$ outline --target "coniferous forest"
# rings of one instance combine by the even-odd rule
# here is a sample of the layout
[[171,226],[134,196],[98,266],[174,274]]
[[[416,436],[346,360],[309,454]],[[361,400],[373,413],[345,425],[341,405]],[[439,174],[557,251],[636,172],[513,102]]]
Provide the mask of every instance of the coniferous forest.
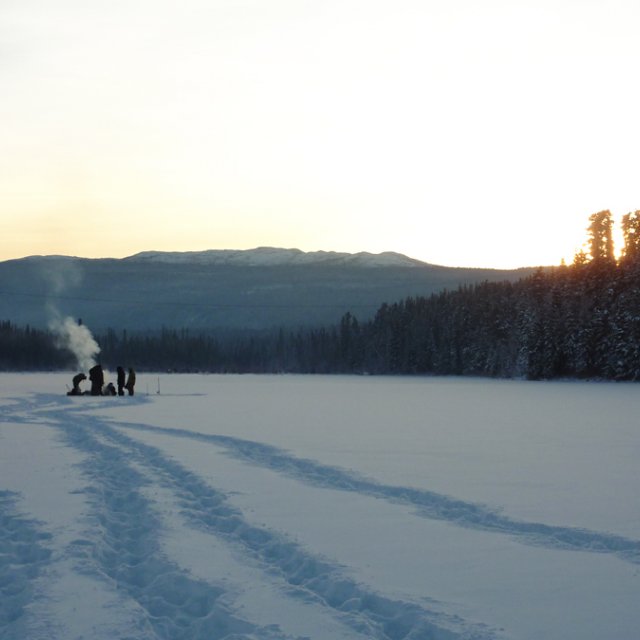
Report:
[[[101,364],[112,369],[121,364],[151,371],[340,373],[466,375],[538,379],[569,378],[640,380],[640,210],[623,216],[622,229],[624,244],[619,259],[615,258],[611,212],[604,210],[589,217],[587,250],[577,253],[572,264],[539,270],[533,275],[514,283],[486,283],[383,304],[372,319],[361,323],[349,312],[334,326],[299,330],[281,329],[260,333],[194,333],[178,329],[166,329],[156,335],[109,331],[95,337],[101,349]],[[0,323],[0,370],[40,370],[73,369],[76,363],[71,353],[56,348],[53,336],[45,331],[18,327],[7,321]]]

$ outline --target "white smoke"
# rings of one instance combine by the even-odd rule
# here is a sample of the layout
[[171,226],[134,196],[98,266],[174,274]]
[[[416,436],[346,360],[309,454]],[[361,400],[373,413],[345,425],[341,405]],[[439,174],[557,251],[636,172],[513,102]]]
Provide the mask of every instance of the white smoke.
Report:
[[85,325],[79,324],[71,317],[67,317],[62,319],[56,314],[49,324],[49,328],[56,335],[56,343],[59,348],[64,348],[72,352],[76,358],[79,370],[82,371],[87,371],[96,364],[96,357],[100,352],[100,348],[89,330]]
[[41,271],[41,275],[47,286],[48,291],[55,296],[62,295],[70,289],[74,289],[80,286],[83,280],[83,272],[74,259],[60,258],[52,262],[45,262]]
[[[100,348],[88,328],[70,317],[63,318],[54,300],[49,300],[46,305],[47,312],[50,318],[49,328],[55,336],[57,348],[68,350],[75,356],[79,370],[87,371],[96,364],[96,357],[100,352]],[[48,289],[53,298],[60,296],[70,289],[77,288],[82,282],[83,274],[75,259],[58,259],[48,264],[42,275]]]

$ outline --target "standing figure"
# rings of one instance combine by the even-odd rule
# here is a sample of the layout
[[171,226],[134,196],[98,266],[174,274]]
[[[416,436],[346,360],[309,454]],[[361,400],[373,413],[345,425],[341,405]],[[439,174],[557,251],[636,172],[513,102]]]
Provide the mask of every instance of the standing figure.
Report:
[[136,378],[135,372],[134,372],[133,368],[129,368],[128,376],[125,387],[127,388],[130,396],[134,396],[134,389]]
[[117,390],[119,396],[124,396],[125,378],[125,372],[122,366],[117,366]]
[[104,385],[104,374],[101,365],[97,364],[89,370],[89,377],[91,384],[91,395],[98,395],[98,396],[102,394],[102,388]]

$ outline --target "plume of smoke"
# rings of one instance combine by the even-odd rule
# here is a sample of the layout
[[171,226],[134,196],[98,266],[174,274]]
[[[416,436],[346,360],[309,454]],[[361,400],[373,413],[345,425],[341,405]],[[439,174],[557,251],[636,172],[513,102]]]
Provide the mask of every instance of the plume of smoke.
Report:
[[41,276],[46,284],[49,293],[55,296],[62,295],[70,289],[76,288],[80,286],[83,280],[83,272],[74,259],[63,258],[57,258],[54,262],[50,261],[45,262],[42,267]]
[[[47,311],[50,318],[49,327],[56,339],[56,347],[70,351],[75,357],[80,371],[87,371],[96,364],[96,356],[100,353],[100,348],[87,327],[78,323],[71,317],[62,318],[55,300],[49,300],[46,305]],[[48,264],[42,275],[49,291],[50,295],[54,298],[64,293],[67,289],[79,286],[83,278],[82,272],[75,259],[58,258]]]
[[69,317],[62,319],[57,315],[49,322],[49,328],[55,335],[58,348],[64,348],[73,353],[76,358],[79,370],[84,371],[88,370],[96,364],[96,356],[100,353],[100,348],[87,327],[77,323],[73,318]]

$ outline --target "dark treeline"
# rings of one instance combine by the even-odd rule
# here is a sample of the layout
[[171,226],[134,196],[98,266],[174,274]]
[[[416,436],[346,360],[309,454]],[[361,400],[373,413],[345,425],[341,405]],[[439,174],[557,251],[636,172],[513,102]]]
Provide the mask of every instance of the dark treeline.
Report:
[[[614,258],[611,212],[603,211],[590,216],[588,251],[578,252],[572,265],[543,270],[515,283],[486,283],[382,305],[372,320],[361,323],[348,312],[336,326],[295,331],[283,330],[256,334],[238,333],[197,333],[167,329],[155,335],[108,332],[97,337],[102,364],[113,369],[119,364],[152,371],[265,372],[473,375],[541,379],[564,377],[639,380],[640,372],[640,211],[623,216],[624,247],[619,261]],[[48,333],[15,327],[7,322],[0,324],[0,369],[45,369],[68,368],[73,360],[71,354],[56,349]]]
[[348,334],[347,343],[351,344],[351,361],[358,367],[377,373],[428,373],[448,375],[478,375],[540,379],[564,377],[640,380],[640,294],[637,286],[640,268],[628,266],[605,269],[574,265],[540,273],[517,283],[484,284],[426,298],[408,299],[393,305],[384,305],[372,322],[359,329],[355,327]]
[[71,368],[75,366],[75,359],[72,353],[58,348],[52,335],[48,332],[32,328],[28,326],[20,328],[7,321],[2,321],[0,325],[0,370],[26,371],[31,370],[54,370]]
[[564,377],[640,380],[640,210],[622,217],[624,245],[619,261],[614,256],[611,212],[602,211],[590,216],[588,251],[576,254],[573,265],[538,272],[516,283],[486,283],[421,298],[412,298],[390,305],[383,305],[373,320],[360,327],[348,314],[342,320],[338,337],[344,370],[377,373],[428,373],[446,375],[478,375],[540,379]]

